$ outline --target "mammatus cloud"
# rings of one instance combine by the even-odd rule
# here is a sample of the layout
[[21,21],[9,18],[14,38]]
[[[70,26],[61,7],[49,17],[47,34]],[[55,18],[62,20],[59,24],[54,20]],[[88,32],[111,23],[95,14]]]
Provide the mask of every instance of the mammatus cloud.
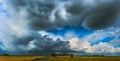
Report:
[[[68,42],[69,39],[78,36],[68,36],[70,35],[74,35],[74,33],[72,34],[68,32],[65,36],[66,38],[64,41],[64,37],[59,36],[61,35],[56,35],[49,33],[45,32],[45,30],[52,30],[60,28],[62,29],[63,28],[66,26],[74,26],[78,27],[81,26],[88,29],[92,29],[94,30],[99,29],[103,29],[108,28],[115,25],[113,24],[116,23],[118,14],[119,14],[119,1],[115,1],[111,0],[110,1],[106,0],[102,0],[98,2],[97,0],[89,0],[75,0],[77,1],[71,0],[28,0],[2,0],[3,4],[4,4],[7,11],[8,12],[4,12],[10,15],[8,16],[0,15],[2,18],[3,19],[0,18],[1,23],[2,25],[0,27],[0,38],[3,43],[4,46],[2,47],[4,50],[8,50],[10,52],[14,52],[12,53],[18,54],[21,52],[24,54],[35,54],[45,51],[69,51],[73,50],[78,51],[93,52],[97,52],[99,48],[96,48],[96,46],[101,48],[101,44],[102,45],[106,46],[106,48],[115,50],[116,52],[116,48],[115,48],[109,44],[105,43],[100,43],[97,45],[92,46],[89,44],[94,43],[90,41],[97,41],[96,40],[97,38],[101,38],[100,40],[102,40],[102,39],[101,36],[92,34],[85,37],[85,38],[89,40],[83,41],[77,41],[80,39],[72,39]],[[93,40],[92,37],[93,37],[95,36],[97,37]],[[48,35],[47,34],[53,35],[52,36],[52,37]],[[88,46],[83,46],[86,44]],[[103,53],[104,51],[100,52]],[[113,42],[112,40],[111,44]],[[108,51],[111,52],[111,51],[112,50]],[[41,35],[44,34],[46,35]],[[104,38],[106,37],[105,35]],[[78,47],[81,46],[83,47]],[[91,51],[94,50],[96,51]]]
[[[10,0],[12,1],[6,0],[8,8],[13,10],[10,10],[12,16],[15,21],[15,23],[19,24],[19,26],[21,26],[25,27],[29,29],[36,30],[50,30],[58,28],[61,28],[67,26],[82,26],[89,29],[104,29],[112,26],[117,20],[119,12],[119,1],[112,1],[114,0],[107,1],[109,0],[103,1],[105,0],[98,1],[94,0],[90,0],[91,2],[86,1],[88,0],[82,1],[84,0],[79,0],[75,1],[71,0],[64,1],[58,0],[50,1],[52,0],[41,0],[37,1],[31,0],[19,0],[21,1],[15,0]],[[93,3],[95,4],[90,4]],[[17,16],[16,14],[17,12]]]

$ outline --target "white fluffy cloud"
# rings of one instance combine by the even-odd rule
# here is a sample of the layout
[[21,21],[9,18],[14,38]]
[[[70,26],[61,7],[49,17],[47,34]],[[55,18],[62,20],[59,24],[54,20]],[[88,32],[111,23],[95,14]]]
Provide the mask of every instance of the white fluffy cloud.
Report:
[[90,44],[86,41],[81,41],[80,39],[76,38],[71,38],[73,39],[69,40],[71,49],[73,49],[77,51],[83,51],[89,48],[90,46]]
[[[112,53],[110,54],[115,53],[120,53],[120,42],[119,44],[120,40],[119,38],[120,34],[120,30],[119,32],[120,29],[119,28],[115,28],[114,27],[104,30],[100,30],[93,32],[93,33],[81,38],[76,38],[76,37],[69,40],[70,44],[70,48],[76,51],[83,51],[87,53],[93,53],[95,54],[100,53],[104,53],[102,54],[106,53],[104,54],[108,53]],[[108,37],[114,37],[112,40],[104,42],[101,41],[106,38]],[[96,43],[97,41],[97,45]]]
[[97,45],[92,46],[92,51],[93,49],[92,53],[95,53],[93,52],[98,53],[120,53],[120,48],[116,48],[113,46],[107,43],[105,43],[101,42]]
[[117,48],[113,46],[108,43],[100,42],[100,43],[95,45],[91,45],[91,43],[87,41],[83,41],[77,38],[72,38],[74,39],[68,40],[70,41],[70,45],[71,49],[72,49],[76,51],[83,51],[87,53],[91,53],[95,54],[102,53],[111,53],[109,54],[114,53],[120,53],[120,48]]

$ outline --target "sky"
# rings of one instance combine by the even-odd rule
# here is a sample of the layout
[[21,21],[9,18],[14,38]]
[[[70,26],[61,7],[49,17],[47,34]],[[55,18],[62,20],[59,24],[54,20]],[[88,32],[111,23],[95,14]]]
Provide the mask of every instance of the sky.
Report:
[[120,14],[120,9],[119,4],[120,6],[120,1],[118,0],[99,0],[101,1],[95,0],[0,0],[0,54],[8,53],[9,54],[28,55],[37,55],[49,54],[53,52],[60,52],[65,53],[74,52],[78,52],[88,54],[93,54],[98,55],[96,54],[111,55],[116,55],[114,56],[120,55]]

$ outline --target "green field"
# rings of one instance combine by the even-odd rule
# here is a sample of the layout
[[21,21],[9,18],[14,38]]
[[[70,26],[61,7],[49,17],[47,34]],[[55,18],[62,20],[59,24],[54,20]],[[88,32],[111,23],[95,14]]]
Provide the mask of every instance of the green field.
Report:
[[40,56],[0,56],[0,61],[120,61],[120,57],[94,57],[90,56],[92,57],[82,56],[75,56],[72,58],[69,56],[58,56],[54,57],[50,56],[52,57]]

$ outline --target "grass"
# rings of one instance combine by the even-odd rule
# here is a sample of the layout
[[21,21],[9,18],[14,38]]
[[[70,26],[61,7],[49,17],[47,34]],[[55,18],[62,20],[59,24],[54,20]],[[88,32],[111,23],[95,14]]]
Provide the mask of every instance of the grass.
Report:
[[120,57],[87,57],[83,56],[85,57],[80,56],[76,56],[73,58],[66,56],[62,56],[60,57],[52,57],[51,56],[50,61],[120,61]]
[[30,61],[36,58],[44,58],[44,56],[0,56],[0,61]]
[[[92,57],[82,56],[75,56],[72,58],[69,56],[60,56],[52,57],[52,55],[49,59],[49,61],[120,61],[120,57],[93,57],[91,56]],[[41,60],[47,58],[44,56],[0,56],[0,61],[36,61],[34,60],[40,59],[38,61],[39,61],[40,61],[41,58]]]

